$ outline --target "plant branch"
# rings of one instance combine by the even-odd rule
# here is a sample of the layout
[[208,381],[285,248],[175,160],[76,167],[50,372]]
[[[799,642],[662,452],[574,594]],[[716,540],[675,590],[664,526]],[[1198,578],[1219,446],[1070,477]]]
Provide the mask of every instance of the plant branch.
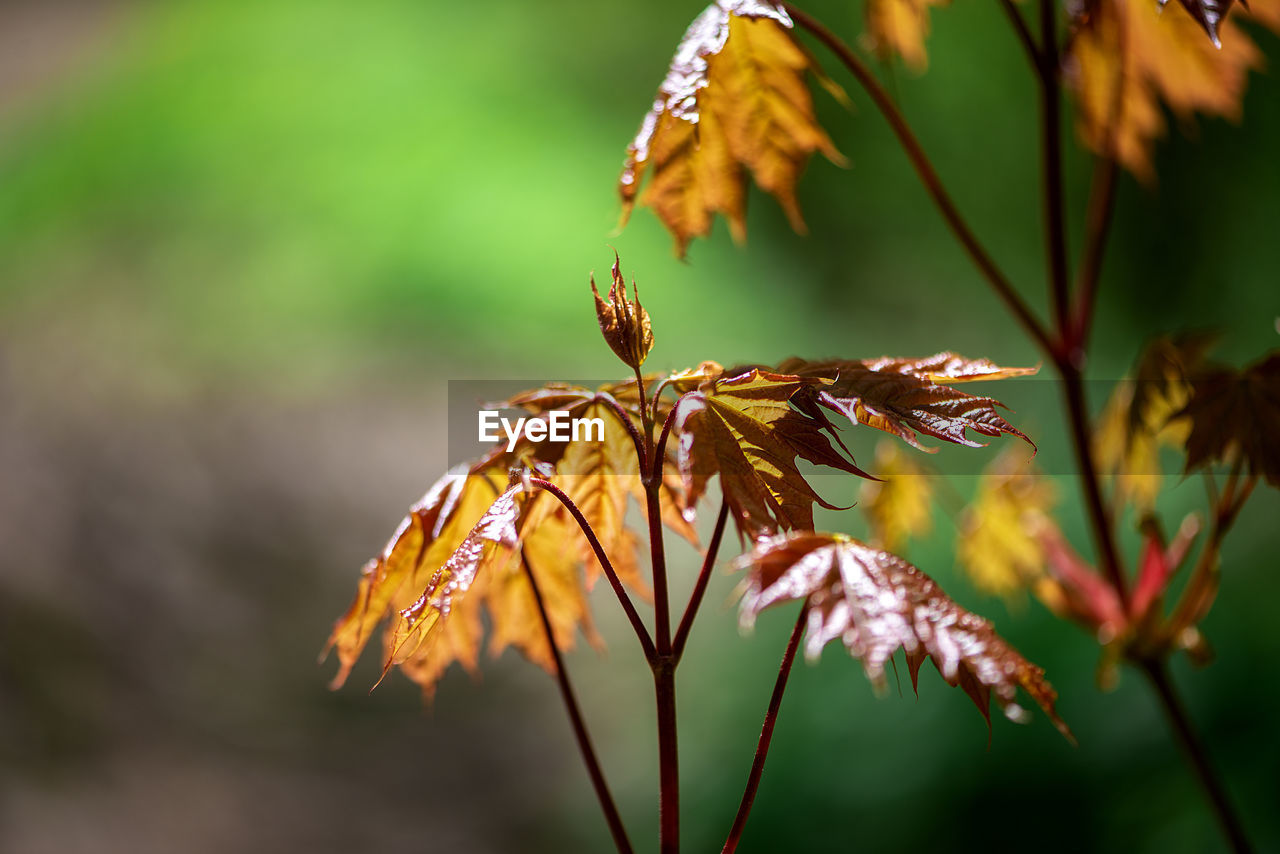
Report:
[[641,644],[646,660],[652,663],[655,657],[655,645],[649,633],[621,582],[609,558],[591,526],[573,500],[553,483],[541,478],[531,477],[528,482],[554,496],[571,514],[586,537],[607,577]]
[[1041,51],[1021,13],[1011,0],[1000,0],[1000,5],[1013,27],[1033,69],[1038,75],[1041,71],[1042,59]]
[[753,804],[762,774],[791,668],[804,630],[808,610],[807,606],[801,608],[784,654],[767,711],[742,800],[721,853],[730,854],[736,850]]
[[1076,300],[1072,336],[1072,343],[1083,351],[1087,346],[1094,313],[1098,283],[1100,279],[1102,263],[1115,207],[1115,194],[1118,176],[1118,164],[1113,158],[1107,157],[1095,162],[1086,216],[1085,243],[1076,282]]
[[675,685],[675,664],[669,655],[658,657],[653,669],[658,728],[660,799],[659,804],[659,845],[661,854],[677,854],[679,850],[679,773]]
[[1037,76],[1040,84],[1042,161],[1044,193],[1046,241],[1048,246],[1049,274],[1053,311],[1061,345],[1068,360],[1077,365],[1082,363],[1080,353],[1065,336],[1071,330],[1065,218],[1064,213],[1065,200],[1061,137],[1061,90],[1059,82],[1059,58],[1057,42],[1056,0],[1040,0],[1040,62]]
[[[612,395],[603,392],[595,394],[595,400],[604,404],[612,410],[624,426],[632,440],[636,451],[639,470],[643,472],[646,468],[645,449],[644,440],[640,431],[632,420],[630,415]],[[641,411],[644,412],[644,393],[641,385],[640,398]]]
[[615,845],[620,854],[632,854],[633,849],[601,768],[579,707],[559,650],[540,590],[525,556],[522,551],[521,563],[528,579],[554,661],[557,681],[582,756]]
[[1054,362],[1062,378],[1074,457],[1082,480],[1082,488],[1094,541],[1102,567],[1123,606],[1127,611],[1129,594],[1117,547],[1110,513],[1103,495],[1092,444],[1092,438],[1082,376],[1078,368],[1064,357]]
[[1055,353],[1054,343],[1045,329],[1000,270],[959,212],[910,126],[889,95],[863,61],[837,36],[816,20],[790,3],[782,4],[795,22],[804,27],[837,56],[868,94],[893,130],[918,176],[951,230],[977,267],[1017,319],[1045,353],[1051,355]]
[[675,687],[676,657],[672,654],[668,589],[660,498],[666,442],[671,430],[676,410],[674,406],[664,423],[661,436],[656,445],[653,440],[653,419],[650,415],[646,422],[646,459],[650,461],[650,467],[643,478],[650,543],[655,604],[656,653],[650,663],[654,681],[658,734],[659,770],[659,846],[661,854],[677,854],[680,845],[679,826],[679,765]]
[[726,525],[728,513],[727,503],[722,500],[716,523],[698,578],[677,630],[673,643],[672,656],[677,664],[681,659],[692,625],[704,596],[716,558]]
[[1230,802],[1223,784],[1209,760],[1205,749],[1193,727],[1186,710],[1173,685],[1165,663],[1161,660],[1145,660],[1140,665],[1157,692],[1166,715],[1179,743],[1191,764],[1214,809],[1215,815],[1235,852],[1248,852],[1252,850],[1239,818]]

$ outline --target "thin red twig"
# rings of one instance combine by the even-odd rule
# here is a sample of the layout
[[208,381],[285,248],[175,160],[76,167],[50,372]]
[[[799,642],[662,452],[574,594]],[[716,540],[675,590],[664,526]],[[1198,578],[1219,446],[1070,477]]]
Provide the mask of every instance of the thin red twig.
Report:
[[871,71],[846,43],[815,19],[790,3],[782,3],[794,21],[804,27],[837,56],[868,94],[893,130],[921,181],[951,230],[977,267],[1019,322],[1047,355],[1054,352],[1054,344],[1045,328],[1035,316],[991,257],[958,210],[905,118]]
[[655,646],[649,633],[621,582],[609,558],[590,524],[570,497],[554,484],[542,478],[530,477],[528,482],[554,496],[571,514],[586,537],[609,581],[641,644],[646,660],[652,662],[655,657]]
[[693,623],[706,591],[726,525],[728,513],[727,503],[722,500],[714,530],[696,583],[677,630],[673,644],[672,655],[677,664],[681,659]]
[[804,630],[808,611],[807,607],[802,607],[798,616],[781,663],[764,721],[744,793],[732,826],[721,853],[730,854],[736,850],[753,804],[762,774],[791,668]]
[[554,661],[557,681],[578,745],[612,837],[619,854],[632,854],[633,849],[601,768],[562,659],[538,584],[525,557],[522,552],[521,562],[532,591]]

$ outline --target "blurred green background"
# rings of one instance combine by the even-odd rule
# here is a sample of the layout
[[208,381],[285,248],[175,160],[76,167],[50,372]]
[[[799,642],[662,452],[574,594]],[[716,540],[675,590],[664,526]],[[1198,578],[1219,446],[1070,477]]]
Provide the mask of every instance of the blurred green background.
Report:
[[[1019,365],[1038,358],[953,243],[875,110],[851,84],[852,113],[818,92],[820,115],[852,168],[814,161],[799,191],[812,233],[795,236],[772,200],[752,195],[749,245],[735,248],[722,225],[681,264],[653,216],[643,209],[619,236],[614,185],[621,157],[698,3],[526,3],[134,2],[0,3],[0,849],[7,852],[446,851],[606,851],[609,842],[551,680],[510,652],[486,664],[482,682],[452,671],[429,712],[398,675],[370,696],[376,654],[335,694],[314,658],[367,559],[444,464],[447,380],[610,376],[617,368],[596,330],[585,277],[608,268],[613,244],[640,283],[657,332],[654,369],[808,356],[921,355],[945,348]],[[1031,601],[1009,604],[976,591],[952,564],[953,524],[944,517],[907,555],[1047,670],[1081,746],[1071,749],[1039,714],[1028,727],[995,718],[992,739],[964,696],[927,671],[919,696],[876,698],[853,660],[836,652],[795,672],[742,851],[1092,850],[1169,852],[1217,850],[1220,836],[1146,686],[1130,671],[1110,694],[1095,689],[1096,644]],[[1251,79],[1243,127],[1208,121],[1160,146],[1158,189],[1123,178],[1090,369],[1096,404],[1149,336],[1187,326],[1222,329],[1221,355],[1238,363],[1277,345],[1280,82],[1265,73]],[[996,3],[968,2],[935,13],[929,74],[882,68],[970,220],[1030,300],[1043,307],[1034,88]],[[1226,548],[1224,590],[1205,628],[1220,660],[1204,671],[1176,662],[1175,678],[1259,846],[1279,848],[1276,655],[1276,494],[1259,490]],[[736,808],[791,617],[771,613],[744,639],[726,602],[734,580],[719,575],[710,592],[679,681],[686,850],[717,851]],[[654,728],[649,679],[607,589],[592,595],[609,652],[575,651],[569,665],[633,841],[650,850],[656,834]],[[1069,453],[1053,407],[1020,407],[1016,388],[1007,397],[1050,470],[1067,471]],[[805,7],[851,39],[861,31],[861,4],[816,0]],[[1199,484],[1172,477],[1162,506],[1173,524],[1202,497]],[[1068,182],[1074,220],[1085,203],[1089,160],[1074,152]],[[1062,478],[1068,536],[1089,553],[1073,483]],[[688,590],[697,556],[675,551],[676,590]],[[828,498],[852,499],[856,483],[822,480]],[[822,524],[858,533],[859,517],[828,514]],[[857,436],[851,446],[868,461],[875,441]],[[1276,37],[1256,34],[1267,55],[1280,56]]]

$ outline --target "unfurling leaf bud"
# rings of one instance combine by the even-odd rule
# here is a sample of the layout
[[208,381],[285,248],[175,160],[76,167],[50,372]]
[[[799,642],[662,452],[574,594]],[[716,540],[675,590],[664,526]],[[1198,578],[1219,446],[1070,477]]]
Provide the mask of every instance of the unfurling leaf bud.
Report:
[[607,302],[600,296],[592,275],[591,287],[595,300],[597,317],[603,336],[610,347],[623,362],[637,371],[652,348],[654,340],[649,315],[640,304],[637,287],[633,279],[634,300],[628,300],[625,282],[620,269],[620,260],[615,250],[615,262],[611,269],[612,281]]

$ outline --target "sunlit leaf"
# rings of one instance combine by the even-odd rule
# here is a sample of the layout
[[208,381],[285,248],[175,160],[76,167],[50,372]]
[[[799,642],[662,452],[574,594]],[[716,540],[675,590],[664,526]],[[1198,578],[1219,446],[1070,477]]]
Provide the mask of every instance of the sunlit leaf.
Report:
[[[1219,24],[1229,11],[1232,5],[1232,0],[1180,0],[1181,4],[1202,27],[1216,46],[1221,46],[1218,31]],[[1166,4],[1168,0],[1159,0],[1161,8]]]
[[1050,511],[1056,502],[1056,492],[1050,480],[1036,473],[1024,456],[1011,451],[997,458],[983,474],[974,499],[964,512],[959,523],[956,541],[956,559],[976,586],[985,591],[1007,597],[1036,583],[1043,576],[1045,557],[1041,535],[1046,526],[1051,523]]
[[928,63],[925,40],[929,32],[929,11],[931,7],[946,5],[950,0],[868,0],[863,10],[867,29],[865,36],[867,44],[883,61],[894,55],[901,56],[906,65],[918,72],[924,71]]
[[386,664],[387,669],[408,659],[429,643],[451,615],[455,600],[468,594],[480,568],[487,563],[498,564],[508,561],[519,540],[516,524],[521,506],[518,500],[521,488],[517,485],[508,488],[490,505],[449,558],[434,571],[416,601],[393,617],[391,629],[390,655]]
[[751,538],[780,530],[813,529],[813,504],[835,509],[814,491],[797,467],[797,459],[863,476],[868,476],[834,449],[829,438],[835,435],[834,427],[821,415],[804,414],[789,404],[796,391],[821,381],[749,369],[742,372],[704,381],[699,390],[686,393],[678,403],[679,467],[690,503],[696,502],[712,476],[719,475],[722,492],[740,532]]
[[677,251],[682,257],[691,239],[709,234],[714,214],[724,214],[736,239],[745,238],[746,171],[751,171],[757,185],[777,198],[797,231],[804,228],[795,193],[796,182],[808,158],[818,150],[837,163],[843,160],[817,122],[805,78],[806,72],[819,73],[815,62],[791,35],[792,22],[784,9],[769,0],[717,0],[693,22],[679,45],[652,108],[629,148],[619,183],[624,221],[637,200],[651,207],[675,238]]
[[991,438],[1007,434],[1031,441],[998,413],[999,402],[991,398],[972,395],[951,387],[954,383],[997,379],[1034,374],[1039,368],[1002,368],[986,360],[969,360],[951,353],[941,353],[922,359],[883,358],[862,360],[786,360],[775,368],[780,373],[827,381],[806,391],[804,410],[813,411],[818,405],[839,413],[857,423],[865,424],[897,436],[917,448],[929,451],[918,440],[917,431],[944,441],[977,448],[983,444],[968,437],[968,430]]
[[[572,519],[549,516],[534,520],[532,516],[521,521],[519,537],[521,552],[494,563],[486,581],[486,601],[492,622],[489,649],[495,655],[508,646],[515,646],[531,661],[554,675],[555,663],[532,589],[521,562],[525,561],[538,585],[557,646],[562,650],[573,648],[576,630],[581,629],[591,643],[599,647],[601,643],[594,630],[582,581],[580,556],[574,545],[585,540]],[[546,507],[554,500],[543,492],[526,498],[530,503]]]
[[[1217,30],[1221,38],[1221,49],[1206,37],[1201,25],[1182,5],[1170,4],[1162,10],[1157,3],[1122,0],[1095,0],[1088,5],[1071,42],[1066,64],[1067,80],[1076,93],[1077,125],[1081,138],[1093,151],[1112,157],[1145,182],[1155,181],[1152,154],[1155,141],[1166,133],[1162,105],[1167,106],[1184,125],[1190,126],[1196,113],[1239,120],[1248,71],[1262,68],[1262,53],[1235,22],[1251,14],[1273,28],[1280,28],[1280,0],[1255,0],[1249,4],[1252,14],[1235,5]],[[1204,5],[1202,0],[1186,0],[1191,6]]]
[[921,465],[901,451],[899,445],[885,439],[877,445],[874,471],[879,480],[865,480],[860,489],[859,506],[867,517],[876,543],[889,550],[897,550],[909,538],[926,534],[932,527],[932,506],[933,489],[931,477]]
[[1211,341],[1207,335],[1161,337],[1149,344],[1139,359],[1132,376],[1117,384],[1095,430],[1094,444],[1096,461],[1101,471],[1114,476],[1116,498],[1133,502],[1143,512],[1149,511],[1165,481],[1159,462],[1160,447],[1184,447],[1190,426],[1186,417],[1176,417],[1190,399],[1192,375],[1198,370]]
[[[515,396],[501,405],[522,409],[534,417],[543,418],[553,411],[563,411],[573,418],[601,421],[600,438],[594,433],[557,445],[550,442],[532,443],[521,441],[513,452],[499,452],[506,464],[549,465],[546,476],[569,495],[598,535],[621,580],[648,597],[648,588],[642,577],[638,555],[639,538],[625,523],[629,494],[643,508],[643,491],[635,446],[616,409],[606,403],[611,400],[627,414],[636,430],[640,430],[639,398],[634,381],[606,385],[595,391],[556,383]],[[666,476],[659,494],[663,523],[693,544],[698,541],[691,523],[693,499],[687,499],[680,479]],[[592,549],[583,537],[573,537],[570,551],[586,563],[588,587],[602,571]],[[532,511],[534,527],[545,512],[569,519],[565,508],[548,496],[536,499],[538,507]],[[660,400],[656,415],[665,419],[671,403]],[[675,448],[668,448],[668,460],[674,469]]]
[[1046,713],[1062,733],[1071,739],[1070,732],[1055,712],[1056,694],[1040,668],[1025,659],[996,633],[989,622],[954,603],[925,573],[893,554],[840,535],[800,532],[778,536],[758,543],[754,551],[739,560],[738,566],[749,570],[740,607],[743,624],[749,627],[764,608],[791,601],[804,601],[807,606],[806,653],[815,659],[827,643],[838,639],[853,657],[861,661],[867,677],[879,687],[885,683],[885,668],[899,647],[903,648],[914,686],[923,660],[930,657],[948,685],[962,687],[987,719],[992,696],[1011,720],[1024,720],[1026,713],[1015,701],[1020,686]]
[[[339,659],[340,668],[332,683],[335,688],[343,684],[377,626],[394,610],[406,608],[416,599],[434,571],[448,559],[505,486],[505,475],[487,474],[469,475],[464,467],[451,471],[434,484],[404,519],[379,558],[369,562],[362,571],[356,597],[348,611],[336,624],[328,643]],[[475,663],[467,644],[459,639],[460,658],[465,662]]]

